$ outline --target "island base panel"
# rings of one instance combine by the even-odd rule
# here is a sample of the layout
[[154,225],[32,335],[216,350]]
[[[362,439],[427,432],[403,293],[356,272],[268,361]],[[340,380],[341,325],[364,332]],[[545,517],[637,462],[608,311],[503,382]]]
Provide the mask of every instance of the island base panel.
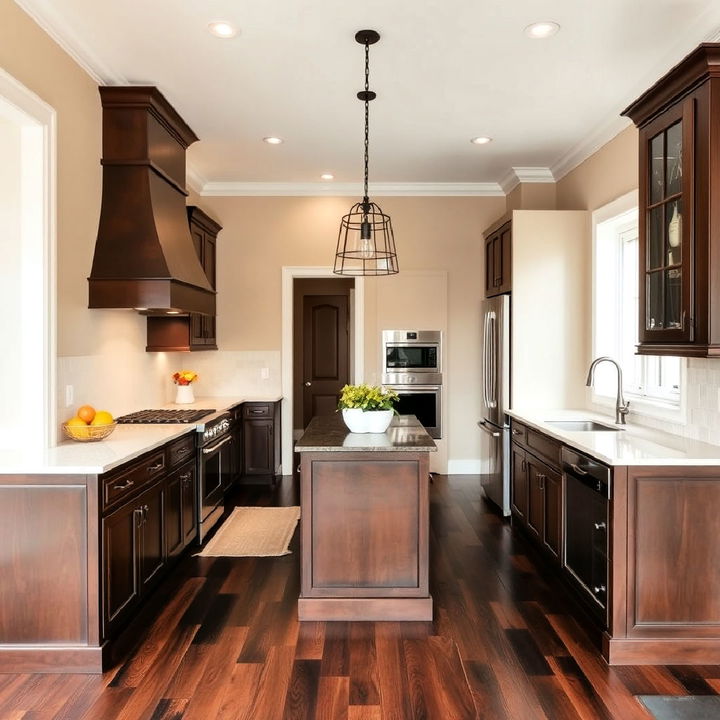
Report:
[[433,621],[433,605],[431,597],[422,598],[300,598],[298,602],[298,616],[300,621]]
[[81,647],[53,646],[27,648],[9,647],[0,647],[0,673],[77,673],[98,674],[102,672],[102,655],[103,651],[101,647]]
[[609,665],[711,665],[720,664],[720,639],[703,638],[689,639],[685,638],[671,639],[610,639],[603,637],[603,654]]

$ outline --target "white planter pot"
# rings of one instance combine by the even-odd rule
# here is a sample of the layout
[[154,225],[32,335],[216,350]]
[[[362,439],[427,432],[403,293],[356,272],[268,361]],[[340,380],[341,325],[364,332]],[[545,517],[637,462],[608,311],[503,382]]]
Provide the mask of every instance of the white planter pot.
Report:
[[364,411],[358,408],[346,409],[342,411],[344,421],[349,430],[354,433],[384,433],[392,422],[393,410]]
[[194,403],[195,400],[192,385],[176,385],[176,393],[175,404],[189,404]]

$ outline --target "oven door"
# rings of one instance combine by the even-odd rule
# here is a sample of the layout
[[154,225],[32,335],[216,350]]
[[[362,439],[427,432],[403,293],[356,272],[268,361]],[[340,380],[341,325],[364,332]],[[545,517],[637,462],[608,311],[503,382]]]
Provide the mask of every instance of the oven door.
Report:
[[443,387],[431,385],[409,387],[396,385],[385,385],[397,392],[399,396],[399,401],[394,407],[400,415],[415,415],[431,437],[437,439],[442,438],[442,404],[441,399]]
[[439,359],[439,343],[427,343],[387,342],[384,347],[384,373],[390,373],[405,372],[409,371],[435,373],[440,372]]
[[199,499],[200,521],[204,522],[208,517],[221,503],[223,499],[223,475],[228,472],[230,467],[229,446],[233,436],[229,435],[224,438],[202,449],[200,455],[200,468]]

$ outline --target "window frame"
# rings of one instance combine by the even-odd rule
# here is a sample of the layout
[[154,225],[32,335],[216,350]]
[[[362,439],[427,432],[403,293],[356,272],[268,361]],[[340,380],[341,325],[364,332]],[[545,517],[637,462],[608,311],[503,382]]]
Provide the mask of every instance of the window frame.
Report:
[[[622,259],[621,246],[622,236],[638,226],[638,190],[627,193],[592,213],[592,268],[591,345],[593,358],[598,357],[598,336],[603,330],[599,328],[598,302],[605,304],[608,292],[606,283],[604,293],[600,293],[598,262],[598,244],[608,240],[600,238],[601,226],[608,227],[607,223],[617,223],[611,230],[618,244],[615,256],[607,265],[615,265],[616,275],[610,293],[614,292],[618,299],[615,309],[614,341],[622,345],[624,319],[620,302]],[[651,374],[659,372],[661,359],[655,356],[636,355],[642,362],[642,383],[640,392],[624,387],[623,392],[630,404],[630,414],[662,419],[686,425],[686,386],[687,364],[686,359],[680,358],[680,370],[679,389],[677,393],[651,392],[648,380]],[[608,395],[601,393],[593,386],[590,392],[590,406],[601,411],[611,410],[615,404],[615,393]],[[634,335],[637,335],[638,318],[634,317]],[[608,337],[606,326],[605,331],[606,342]],[[619,358],[622,366],[622,353]]]

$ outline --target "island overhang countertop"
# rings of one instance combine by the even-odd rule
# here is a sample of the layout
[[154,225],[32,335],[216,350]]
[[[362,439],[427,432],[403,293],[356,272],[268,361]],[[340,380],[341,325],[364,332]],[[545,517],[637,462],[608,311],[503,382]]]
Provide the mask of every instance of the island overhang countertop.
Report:
[[360,451],[381,452],[436,452],[438,447],[414,415],[400,415],[394,417],[386,433],[351,433],[343,422],[342,416],[338,414],[314,417],[295,446],[295,452],[356,452]]

